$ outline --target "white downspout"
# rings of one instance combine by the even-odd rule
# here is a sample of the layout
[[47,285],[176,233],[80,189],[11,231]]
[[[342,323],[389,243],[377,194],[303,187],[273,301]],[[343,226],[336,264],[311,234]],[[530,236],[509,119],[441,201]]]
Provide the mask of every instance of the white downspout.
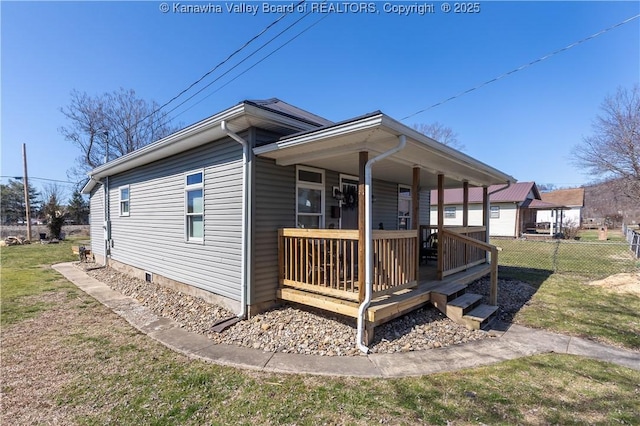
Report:
[[227,127],[227,123],[223,120],[221,123],[221,129],[230,137],[240,144],[243,150],[242,167],[242,196],[241,215],[242,219],[241,232],[241,302],[240,311],[237,316],[241,319],[245,319],[247,315],[247,296],[248,288],[246,276],[246,271],[247,267],[246,262],[248,245],[246,241],[247,231],[247,162],[249,155],[249,143]]
[[364,253],[365,257],[365,297],[363,301],[359,306],[357,322],[357,347],[365,354],[369,353],[369,348],[363,343],[364,339],[364,331],[365,314],[371,302],[372,296],[372,258],[371,254],[372,240],[372,199],[371,195],[372,173],[371,171],[373,164],[381,160],[402,150],[406,145],[406,136],[401,134],[398,138],[399,142],[397,146],[367,161],[365,168],[365,245]]
[[109,177],[105,176],[103,184],[104,196],[104,251],[104,266],[107,267],[108,265],[108,254],[110,250],[110,218],[109,187]]
[[[104,198],[105,196],[104,205],[105,210],[104,217],[104,237],[105,241],[104,264],[105,267],[108,266],[108,255],[110,251],[111,230],[110,213],[109,186],[109,176],[107,175],[104,179]],[[109,161],[109,138],[108,131],[103,129],[102,132],[103,136],[105,136],[105,153],[104,164],[107,164]]]

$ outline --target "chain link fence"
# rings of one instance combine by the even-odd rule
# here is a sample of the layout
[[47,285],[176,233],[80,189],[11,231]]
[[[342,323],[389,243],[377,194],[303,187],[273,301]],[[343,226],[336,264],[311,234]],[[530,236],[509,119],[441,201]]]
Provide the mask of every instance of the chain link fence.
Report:
[[632,227],[624,225],[623,228],[623,233],[632,253],[636,259],[640,259],[640,229],[638,226]]
[[640,272],[640,260],[636,258],[629,245],[626,241],[586,241],[564,240],[519,240],[495,239],[490,242],[501,249],[498,255],[499,265],[501,266],[540,270],[563,273],[573,273],[597,279],[620,273]]

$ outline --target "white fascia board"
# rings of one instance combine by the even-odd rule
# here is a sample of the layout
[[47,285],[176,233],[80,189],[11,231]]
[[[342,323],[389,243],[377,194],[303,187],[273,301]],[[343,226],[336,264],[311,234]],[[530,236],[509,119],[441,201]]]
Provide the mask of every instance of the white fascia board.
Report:
[[518,182],[515,178],[480,161],[461,152],[439,142],[387,116],[384,116],[383,125],[393,130],[399,134],[404,134],[412,140],[428,147],[439,153],[443,154],[462,165],[472,168],[484,174],[490,175],[492,179],[498,180],[494,183]]
[[123,172],[167,157],[205,143],[210,138],[196,138],[209,130],[215,138],[218,129],[221,137],[225,134],[220,127],[220,121],[233,119],[242,115],[244,111],[244,104],[239,104],[218,114],[212,116],[150,144],[96,168],[89,174],[90,180],[82,190],[85,194],[90,192],[98,181],[104,177]]
[[[296,154],[305,144],[333,137],[338,137],[365,130],[377,128],[388,133],[398,136],[403,134],[409,138],[408,143],[433,152],[433,153],[461,166],[472,170],[485,178],[476,175],[472,181],[479,185],[484,184],[505,183],[509,181],[516,183],[516,179],[484,163],[428,137],[381,113],[375,115],[337,125],[285,139],[281,141],[254,148],[254,154],[277,160],[278,164],[293,164],[303,158],[320,156],[322,154],[306,152],[297,158]],[[459,180],[465,180],[460,175]],[[357,147],[362,149],[362,145]]]
[[254,148],[254,154],[264,156],[270,158],[278,158],[277,152],[280,150],[302,146],[307,143],[316,141],[322,139],[326,139],[341,136],[375,127],[380,125],[382,118],[382,114],[377,115],[325,128],[289,138],[259,147]]
[[[220,128],[221,121],[230,121],[246,115],[253,126],[261,122],[267,122],[296,130],[306,131],[316,128],[311,124],[248,104],[241,103],[192,125],[135,151],[96,168],[89,175],[90,179],[81,192],[88,195],[99,180],[106,176],[110,176],[187,150],[227,135]],[[204,132],[210,133],[205,137],[201,137]],[[234,131],[240,131],[245,129],[234,129]]]

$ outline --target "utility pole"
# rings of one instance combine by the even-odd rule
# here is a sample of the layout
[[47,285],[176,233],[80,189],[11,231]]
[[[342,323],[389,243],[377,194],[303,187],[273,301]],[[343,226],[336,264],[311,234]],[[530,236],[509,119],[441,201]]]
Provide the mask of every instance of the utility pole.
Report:
[[23,168],[24,172],[23,179],[24,194],[25,202],[26,215],[27,233],[27,240],[31,241],[31,223],[30,212],[29,189],[28,183],[27,162],[26,145],[24,142],[22,147],[23,155]]

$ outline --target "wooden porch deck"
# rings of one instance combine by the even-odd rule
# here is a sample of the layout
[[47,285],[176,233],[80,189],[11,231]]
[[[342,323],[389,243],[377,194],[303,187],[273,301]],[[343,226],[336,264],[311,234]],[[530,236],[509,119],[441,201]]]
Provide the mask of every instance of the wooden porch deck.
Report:
[[[497,248],[483,241],[487,229],[475,227],[460,227],[439,230],[437,242],[438,252],[436,261],[420,267],[419,260],[425,259],[418,250],[421,231],[375,231],[372,240],[372,300],[364,317],[367,340],[372,339],[375,327],[405,314],[430,302],[450,318],[471,328],[482,328],[497,311]],[[360,303],[364,300],[363,265],[358,264],[364,257],[360,249],[357,231],[292,229],[281,229],[279,233],[280,286],[276,294],[279,299],[312,307],[358,319]],[[483,305],[479,295],[465,295],[467,285],[475,280],[490,273],[490,305]]]
[[[367,311],[366,321],[372,326],[377,326],[397,318],[430,302],[432,292],[440,288],[453,285],[460,285],[465,286],[491,272],[491,267],[488,263],[471,267],[467,270],[450,275],[439,281],[435,279],[437,273],[435,265],[420,266],[420,281],[416,287],[400,289],[398,291],[373,299]],[[357,318],[359,305],[356,301],[346,300],[293,288],[283,287],[278,290],[278,295],[280,299],[321,309],[350,317]]]

